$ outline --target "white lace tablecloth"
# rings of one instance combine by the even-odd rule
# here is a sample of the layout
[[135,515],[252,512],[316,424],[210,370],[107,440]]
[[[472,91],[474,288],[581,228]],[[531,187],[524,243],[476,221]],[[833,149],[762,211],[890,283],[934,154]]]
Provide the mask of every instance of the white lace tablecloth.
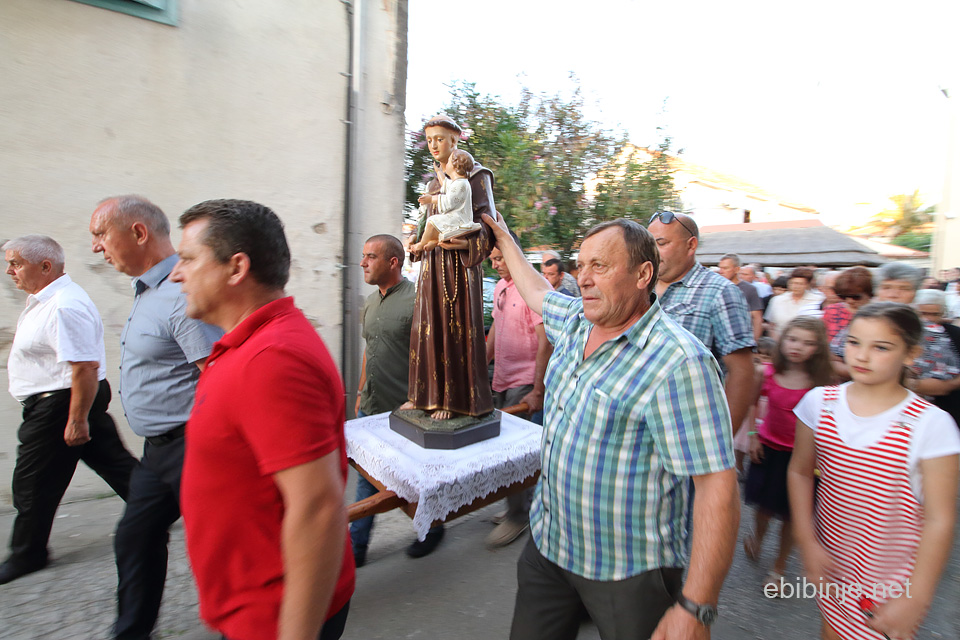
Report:
[[454,450],[424,449],[391,430],[389,426],[389,412],[345,422],[347,454],[369,474],[406,501],[417,504],[413,525],[419,539],[423,541],[432,523],[486,495],[531,476],[540,468],[541,427],[506,413],[502,414],[500,436]]

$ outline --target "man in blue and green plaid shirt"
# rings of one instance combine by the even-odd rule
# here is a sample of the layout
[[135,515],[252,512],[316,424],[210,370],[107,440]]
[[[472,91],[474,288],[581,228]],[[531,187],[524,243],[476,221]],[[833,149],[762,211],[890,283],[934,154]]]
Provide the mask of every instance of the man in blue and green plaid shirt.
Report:
[[[598,225],[583,239],[578,262],[582,300],[557,293],[525,259],[503,223],[485,216],[525,302],[541,316],[554,352],[547,369],[541,477],[531,510],[532,538],[518,562],[518,591],[511,635],[512,640],[575,639],[584,607],[595,622],[604,640],[631,638],[709,638],[709,624],[715,617],[719,592],[732,560],[739,518],[739,500],[733,464],[730,419],[716,360],[702,343],[662,312],[653,291],[659,263],[655,240],[641,225],[624,219]],[[689,477],[695,484],[692,555],[686,583],[682,583]]]

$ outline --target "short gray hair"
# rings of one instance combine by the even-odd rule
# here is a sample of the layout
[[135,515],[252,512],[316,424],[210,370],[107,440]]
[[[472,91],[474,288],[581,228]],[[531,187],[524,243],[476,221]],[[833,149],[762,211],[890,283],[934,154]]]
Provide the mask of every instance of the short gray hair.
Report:
[[18,253],[22,259],[31,264],[39,264],[46,260],[50,261],[53,266],[62,269],[65,263],[65,257],[63,249],[60,244],[48,236],[37,234],[28,234],[8,241],[0,247],[5,251],[10,251]]
[[824,270],[818,270],[815,275],[815,278],[817,286],[823,286],[826,281],[832,276],[839,277],[840,272],[835,270],[826,269]]
[[718,264],[725,260],[729,260],[733,261],[735,266],[739,268],[741,265],[741,260],[738,254],[732,253],[725,254],[719,259]]
[[[545,250],[541,252],[541,258],[545,255],[550,256],[550,260],[551,259],[561,260],[561,256],[557,251],[551,250]],[[550,261],[548,260],[543,262]]]
[[168,218],[160,208],[142,196],[136,195],[123,195],[106,198],[100,202],[101,205],[110,202],[112,206],[112,214],[114,219],[127,224],[138,222],[144,223],[150,231],[166,236],[170,235],[171,228]]
[[945,313],[947,309],[946,299],[946,295],[944,291],[935,289],[922,289],[916,292],[913,302],[913,306],[918,307],[921,305],[937,305],[941,310],[941,314]]
[[906,281],[910,283],[915,291],[919,289],[923,279],[923,272],[917,268],[902,262],[892,262],[884,265],[878,270],[878,278],[880,283],[891,280]]

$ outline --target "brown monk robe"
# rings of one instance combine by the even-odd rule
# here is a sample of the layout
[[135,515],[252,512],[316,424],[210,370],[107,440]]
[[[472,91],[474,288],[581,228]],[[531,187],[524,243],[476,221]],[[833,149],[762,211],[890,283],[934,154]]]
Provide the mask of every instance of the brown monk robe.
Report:
[[[462,238],[470,245],[462,250],[435,249],[423,253],[412,326],[408,397],[414,408],[430,412],[446,410],[458,414],[477,416],[491,412],[494,408],[488,376],[483,319],[482,284],[482,263],[488,256],[493,246],[493,236],[480,217],[484,213],[496,217],[492,189],[493,173],[477,163],[469,177],[473,201],[473,221],[481,223],[480,231]],[[435,177],[428,185],[428,194],[439,193],[440,185]],[[427,205],[427,216],[438,213],[436,205]]]

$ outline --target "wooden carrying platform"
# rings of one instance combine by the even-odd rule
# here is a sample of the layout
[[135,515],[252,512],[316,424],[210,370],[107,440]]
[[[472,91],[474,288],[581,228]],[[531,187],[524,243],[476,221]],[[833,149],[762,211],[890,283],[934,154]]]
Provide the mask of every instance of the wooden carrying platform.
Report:
[[[350,522],[366,517],[384,513],[399,508],[409,517],[413,519],[418,503],[411,503],[399,497],[392,491],[386,489],[380,482],[373,478],[351,459],[350,464],[377,489],[378,493],[363,500],[352,504],[348,508],[348,518]],[[435,521],[432,526],[454,519],[485,507],[526,488],[534,486],[539,478],[539,471],[524,480],[477,499],[441,520]]]
[[[348,508],[348,518],[350,522],[366,517],[388,512],[400,508],[408,517],[413,518],[417,508],[417,503],[405,500],[392,491],[385,488],[381,482],[371,476],[353,460],[349,459],[351,466],[377,489],[377,493],[363,500],[351,504]],[[442,520],[435,521],[432,526],[460,517],[494,503],[508,496],[535,485],[541,474],[537,472],[521,481],[502,488],[486,496],[479,498],[448,515]],[[529,408],[525,403],[501,409],[503,412],[515,415],[529,412]]]

